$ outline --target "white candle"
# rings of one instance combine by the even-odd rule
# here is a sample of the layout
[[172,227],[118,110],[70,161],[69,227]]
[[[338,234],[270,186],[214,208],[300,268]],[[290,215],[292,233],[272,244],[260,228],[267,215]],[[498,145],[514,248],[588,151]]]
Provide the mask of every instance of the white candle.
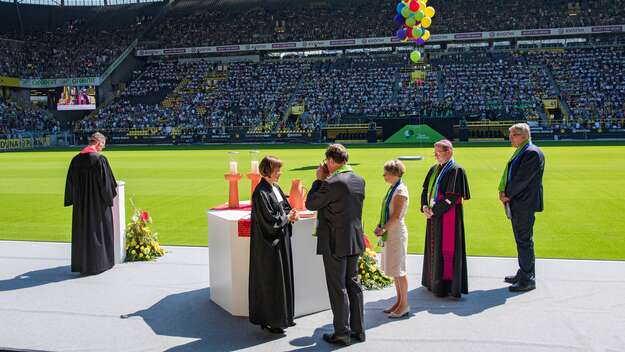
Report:
[[256,160],[252,160],[251,163],[251,173],[255,173],[258,174],[259,172],[259,162]]
[[229,164],[229,169],[231,174],[236,174],[238,173],[237,166],[237,162],[235,161],[230,161]]

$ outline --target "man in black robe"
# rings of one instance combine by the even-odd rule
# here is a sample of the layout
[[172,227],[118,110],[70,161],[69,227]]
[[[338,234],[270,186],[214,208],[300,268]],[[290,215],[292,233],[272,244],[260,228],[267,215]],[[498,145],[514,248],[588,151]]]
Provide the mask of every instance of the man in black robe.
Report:
[[282,334],[287,327],[294,326],[294,290],[293,263],[291,243],[292,229],[291,222],[296,221],[298,217],[297,212],[291,208],[283,192],[277,184],[280,177],[282,162],[277,158],[269,156],[263,159],[259,165],[259,171],[263,177],[252,195],[249,277],[249,319],[252,324],[260,325],[262,329],[266,329],[273,333]]
[[447,139],[435,143],[435,156],[438,162],[429,171],[423,184],[423,191],[421,197],[421,210],[427,219],[422,284],[439,297],[449,296],[459,299],[463,293],[468,295],[468,281],[465,238],[462,201],[470,199],[469,189],[465,171],[453,158],[453,145]]
[[95,132],[90,138],[88,146],[72,159],[68,172],[66,182],[64,206],[73,205],[72,222],[72,241],[71,268],[72,272],[79,272],[83,274],[98,274],[114,267],[114,240],[112,207],[114,198],[117,194],[116,189],[117,185],[107,159],[100,154],[106,143],[106,138],[100,133]]

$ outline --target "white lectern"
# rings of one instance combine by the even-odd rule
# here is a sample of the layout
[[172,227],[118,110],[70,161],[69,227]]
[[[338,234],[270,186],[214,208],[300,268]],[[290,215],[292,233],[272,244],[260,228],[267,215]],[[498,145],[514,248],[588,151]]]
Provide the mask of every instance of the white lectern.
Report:
[[125,248],[125,226],[126,228],[125,220],[125,181],[117,181],[117,195],[114,200],[113,211],[114,239],[114,252],[115,264],[120,264],[124,262],[126,253]]

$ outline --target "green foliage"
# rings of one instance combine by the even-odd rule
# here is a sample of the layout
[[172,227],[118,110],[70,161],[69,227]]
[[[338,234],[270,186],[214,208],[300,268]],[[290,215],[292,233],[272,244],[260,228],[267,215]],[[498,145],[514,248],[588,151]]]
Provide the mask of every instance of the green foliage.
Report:
[[358,278],[362,286],[367,290],[376,290],[385,288],[393,284],[393,279],[387,276],[380,270],[376,261],[376,252],[368,248],[367,248],[365,252],[360,256],[358,266]]
[[152,219],[148,212],[137,209],[136,208],[131,222],[127,224],[126,233],[126,262],[139,261],[147,261],[155,259],[164,255],[165,251],[161,247],[158,241],[158,234],[152,231],[149,225],[152,224]]

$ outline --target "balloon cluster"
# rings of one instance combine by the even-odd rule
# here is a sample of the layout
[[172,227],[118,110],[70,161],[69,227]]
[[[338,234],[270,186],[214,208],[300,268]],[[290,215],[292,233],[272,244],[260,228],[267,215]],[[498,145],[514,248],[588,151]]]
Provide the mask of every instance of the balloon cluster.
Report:
[[[427,0],[400,0],[396,7],[397,13],[394,19],[395,24],[401,28],[396,32],[396,36],[403,42],[412,41],[419,45],[423,45],[429,39],[431,35],[428,29],[432,23],[432,18],[435,14],[435,10],[432,6],[427,6]],[[416,63],[420,61],[421,57],[421,53],[417,50],[410,53],[410,59]]]

